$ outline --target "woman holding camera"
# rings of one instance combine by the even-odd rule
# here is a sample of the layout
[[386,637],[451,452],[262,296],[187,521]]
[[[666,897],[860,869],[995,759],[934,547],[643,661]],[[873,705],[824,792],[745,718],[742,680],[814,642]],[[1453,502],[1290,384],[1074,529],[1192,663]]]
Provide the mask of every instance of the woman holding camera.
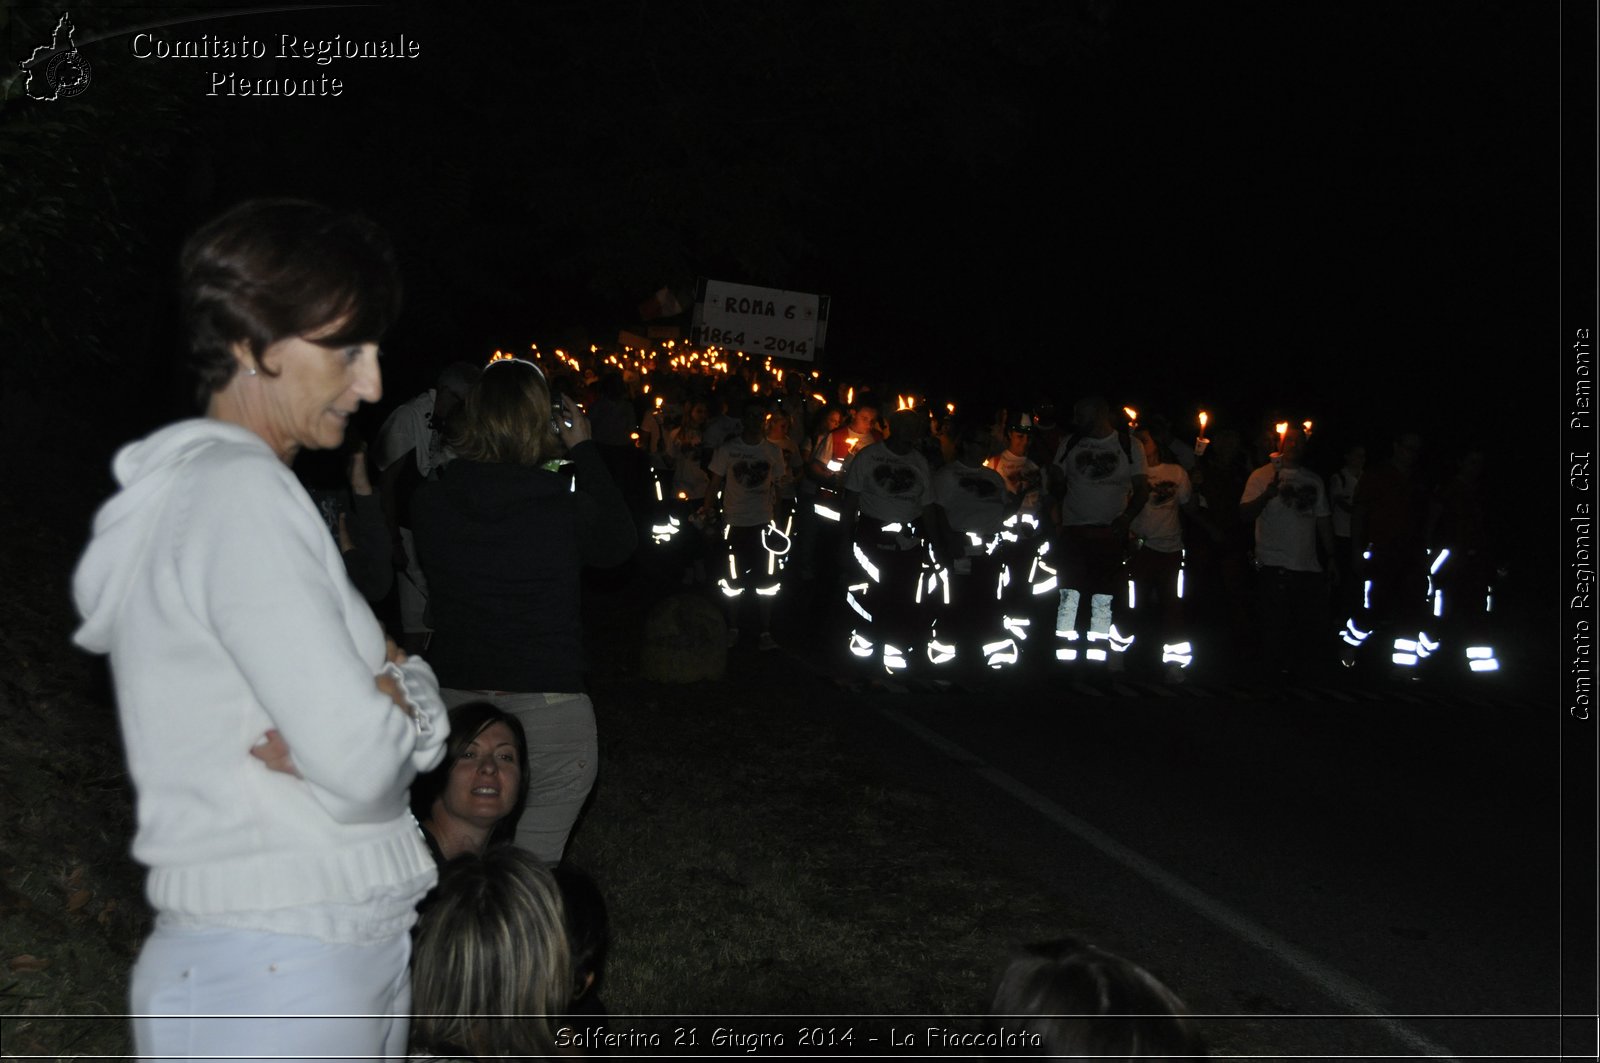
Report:
[[518,359],[493,360],[465,398],[458,438],[451,441],[458,457],[417,490],[412,502],[413,529],[422,567],[429,583],[435,633],[429,649],[449,706],[486,699],[522,722],[528,746],[526,807],[516,831],[516,843],[552,867],[560,861],[568,837],[596,777],[598,748],[593,706],[585,691],[579,603],[581,567],[619,565],[633,550],[637,536],[627,506],[590,437],[588,420],[569,397],[553,401],[545,377],[536,364]]

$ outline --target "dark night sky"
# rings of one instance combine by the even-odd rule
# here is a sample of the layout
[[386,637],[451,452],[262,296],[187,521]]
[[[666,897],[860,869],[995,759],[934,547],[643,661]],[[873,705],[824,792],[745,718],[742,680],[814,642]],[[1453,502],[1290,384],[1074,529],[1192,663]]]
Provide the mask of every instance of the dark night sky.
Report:
[[[1248,418],[1276,409],[1379,433],[1418,405],[1438,431],[1506,399],[1541,403],[1557,386],[1536,355],[1553,333],[1557,223],[1557,15],[1506,2],[1398,4],[1127,2],[639,3],[404,4],[238,17],[169,26],[165,36],[386,38],[403,31],[422,45],[420,60],[261,64],[191,60],[154,63],[199,116],[202,131],[187,147],[185,203],[155,242],[169,254],[185,226],[245,194],[294,193],[361,205],[393,230],[406,256],[409,310],[389,346],[421,365],[503,344],[551,340],[573,325],[602,340],[661,282],[687,290],[697,275],[832,294],[829,365],[844,373],[869,361],[921,386],[1072,398],[1088,389],[1186,414],[1198,405]],[[340,99],[206,99],[209,69],[259,76],[331,73],[347,82]],[[222,8],[74,8],[81,36]],[[113,92],[131,37],[95,43],[96,91]]]

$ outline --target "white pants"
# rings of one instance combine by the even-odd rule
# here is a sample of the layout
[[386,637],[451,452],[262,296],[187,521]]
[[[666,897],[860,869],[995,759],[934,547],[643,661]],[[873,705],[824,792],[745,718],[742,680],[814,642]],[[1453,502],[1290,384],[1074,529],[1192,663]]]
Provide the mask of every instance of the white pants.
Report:
[[409,978],[410,936],[406,932],[378,945],[330,944],[309,938],[249,931],[169,929],[157,928],[145,942],[131,975],[130,1005],[136,1054],[141,1058],[207,1060],[239,1055],[282,1060],[337,1056],[392,1060],[405,1060],[411,998]]
[[598,776],[597,728],[591,698],[581,693],[489,693],[445,688],[440,693],[449,709],[471,701],[488,701],[520,720],[526,733],[529,755],[527,767],[528,789],[524,812],[518,822],[514,843],[552,867],[559,864],[572,829]]

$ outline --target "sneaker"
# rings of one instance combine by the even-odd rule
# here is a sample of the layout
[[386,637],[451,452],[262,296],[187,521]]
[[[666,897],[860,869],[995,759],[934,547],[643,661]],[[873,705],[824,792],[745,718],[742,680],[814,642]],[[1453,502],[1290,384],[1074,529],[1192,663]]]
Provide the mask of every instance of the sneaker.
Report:
[[727,645],[730,649],[738,644],[740,635],[738,627],[729,627],[727,631]]
[[778,643],[769,631],[764,631],[760,633],[758,644],[758,648],[763,651],[768,651],[778,649]]

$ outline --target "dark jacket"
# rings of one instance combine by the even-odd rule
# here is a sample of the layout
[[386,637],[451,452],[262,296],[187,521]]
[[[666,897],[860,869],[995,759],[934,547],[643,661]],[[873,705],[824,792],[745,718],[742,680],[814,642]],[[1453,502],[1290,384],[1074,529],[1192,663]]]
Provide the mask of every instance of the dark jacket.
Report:
[[628,509],[593,443],[584,441],[570,451],[576,479],[535,466],[454,460],[439,470],[437,479],[420,485],[412,500],[412,528],[420,563],[428,584],[434,631],[427,655],[443,687],[549,693],[583,691],[584,670],[579,603],[581,566],[612,566],[625,561],[634,548],[637,536]]

